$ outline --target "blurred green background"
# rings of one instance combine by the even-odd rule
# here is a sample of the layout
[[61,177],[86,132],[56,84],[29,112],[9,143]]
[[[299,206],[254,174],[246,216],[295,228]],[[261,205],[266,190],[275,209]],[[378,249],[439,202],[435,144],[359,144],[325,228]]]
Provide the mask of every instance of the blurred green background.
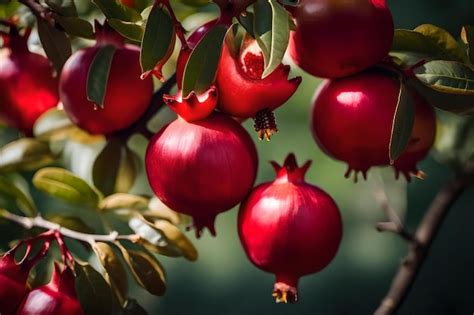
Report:
[[[408,185],[403,180],[395,181],[393,171],[389,169],[370,170],[368,181],[355,184],[343,177],[346,166],[325,156],[315,144],[309,130],[309,110],[313,94],[320,80],[295,71],[294,75],[303,75],[303,82],[298,91],[287,104],[276,112],[280,132],[273,137],[271,142],[257,141],[260,161],[257,183],[274,179],[273,171],[267,161],[274,160],[281,162],[289,152],[294,152],[301,163],[308,159],[314,160],[307,176],[308,181],[321,187],[333,196],[341,209],[344,225],[344,238],[337,257],[331,265],[320,273],[302,278],[299,287],[299,302],[294,305],[276,305],[271,296],[274,279],[272,275],[260,271],[247,260],[239,242],[236,226],[237,209],[219,215],[217,221],[217,237],[213,238],[207,233],[197,241],[192,233],[187,233],[198,249],[200,257],[197,262],[191,263],[182,259],[160,258],[167,271],[168,287],[166,295],[161,298],[154,297],[137,288],[130,295],[137,298],[150,314],[213,314],[222,315],[245,314],[279,314],[356,315],[371,314],[387,291],[391,280],[407,250],[406,244],[394,235],[377,233],[373,226],[385,217],[373,196],[374,185],[383,183],[391,204],[405,219],[409,228],[414,229],[439,188],[450,175],[449,170],[429,156],[419,167],[429,175],[425,181],[416,180]],[[415,284],[399,314],[405,315],[442,314],[450,315],[474,313],[474,219],[474,189],[469,189],[453,208],[442,228]],[[411,28],[424,23],[432,23],[445,28],[457,37],[463,24],[474,24],[474,0],[389,0],[397,28]],[[99,147],[87,147],[71,144],[67,161],[76,173],[87,175],[90,165]],[[13,232],[1,224],[1,239],[13,239]],[[35,194],[41,208],[48,208],[53,202]],[[252,121],[244,124],[253,135]],[[162,114],[157,120],[159,125],[164,123]],[[134,187],[139,192],[144,184]],[[5,143],[8,139],[5,135],[0,142]]]

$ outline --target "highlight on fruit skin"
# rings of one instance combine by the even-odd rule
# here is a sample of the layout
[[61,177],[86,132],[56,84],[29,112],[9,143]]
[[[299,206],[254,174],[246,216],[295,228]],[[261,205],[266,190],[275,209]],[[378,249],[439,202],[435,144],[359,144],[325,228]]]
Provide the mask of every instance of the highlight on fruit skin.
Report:
[[296,65],[308,73],[317,77],[332,78],[342,77],[354,74],[374,65],[383,59],[389,52],[392,44],[394,33],[394,25],[392,16],[385,0],[301,0],[295,8],[289,8],[296,24],[296,30],[290,33],[289,53]]
[[295,154],[289,154],[282,167],[275,162],[271,162],[277,175],[275,180],[261,184],[254,188],[240,206],[238,222],[238,232],[243,247],[250,261],[260,269],[275,274],[276,279],[273,292],[276,302],[295,303],[298,299],[298,281],[302,276],[318,272],[323,269],[332,261],[336,254],[342,238],[342,222],[340,212],[332,197],[318,187],[305,182],[304,178],[311,162],[306,162],[301,168],[296,162]]
[[31,29],[25,29],[23,36],[12,22],[9,33],[0,34],[3,40],[3,46],[0,50],[0,120],[12,127],[19,129],[27,136],[31,136],[34,123],[43,113],[57,105],[59,100],[58,83],[58,78],[53,73],[54,71],[49,60],[43,56],[29,51],[27,44]]
[[241,125],[229,116],[218,112],[214,112],[202,120],[188,121],[180,117],[163,128],[151,139],[147,149],[145,160],[146,171],[150,185],[157,197],[166,205],[175,211],[189,215],[193,217],[193,222],[197,237],[201,236],[204,228],[208,228],[212,235],[216,235],[214,225],[215,218],[219,213],[230,209],[239,203],[248,193],[253,186],[256,176],[258,161],[257,151],[251,137]]
[[366,180],[368,170],[374,166],[393,166],[397,179],[401,173],[409,182],[412,176],[421,176],[421,172],[417,169],[417,164],[426,157],[434,142],[436,133],[436,117],[432,106],[415,91],[410,90],[415,110],[414,127],[407,147],[394,163],[390,165],[389,150],[392,125],[400,90],[400,82],[398,78],[382,73],[368,71],[345,78],[327,80],[320,85],[315,94],[311,116],[311,129],[315,140],[321,150],[334,159],[346,162],[348,167],[345,177],[349,177],[353,172],[355,181],[360,172]]

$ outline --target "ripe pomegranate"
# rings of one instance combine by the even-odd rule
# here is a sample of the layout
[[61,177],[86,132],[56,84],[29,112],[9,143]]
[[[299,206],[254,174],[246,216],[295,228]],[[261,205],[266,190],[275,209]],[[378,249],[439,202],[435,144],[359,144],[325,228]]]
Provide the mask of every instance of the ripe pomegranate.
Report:
[[3,103],[0,107],[0,119],[8,125],[19,129],[27,135],[31,136],[33,126],[37,118],[46,111],[58,104],[58,80],[53,74],[53,70],[48,59],[38,54],[28,51],[27,42],[31,30],[27,29],[22,37],[19,33],[17,29],[12,25],[10,29],[10,34],[3,36],[3,43],[5,47],[0,50],[0,99]]
[[126,6],[132,8],[135,6],[135,0],[121,0],[121,3]]
[[277,129],[273,112],[277,108],[284,104],[294,93],[301,82],[301,77],[296,77],[292,79],[288,80],[290,66],[281,64],[268,76],[262,80],[262,74],[264,70],[264,63],[263,54],[255,39],[247,39],[240,51],[238,56],[233,56],[227,44],[224,45],[217,73],[216,85],[217,85],[219,97],[218,108],[223,112],[236,117],[245,118],[255,118],[255,130],[258,132],[260,140],[264,138],[269,139]]
[[58,264],[55,264],[53,275],[51,281],[46,285],[37,288],[31,291],[24,299],[16,313],[18,315],[84,315],[76,295],[73,271],[68,267],[64,267],[62,272]]
[[[103,27],[96,23],[96,36],[97,42],[95,46],[79,50],[70,57],[64,66],[60,79],[60,97],[66,112],[73,122],[83,129],[92,134],[109,134],[127,127],[136,121],[145,111],[150,103],[153,91],[153,82],[151,77],[140,80],[141,71],[139,60],[139,47],[132,45],[124,44],[124,39],[110,28],[107,24]],[[86,87],[89,68],[94,58],[100,49],[107,45],[112,45],[116,48],[111,65],[103,109],[88,100]]]
[[336,78],[351,75],[377,63],[388,54],[393,40],[394,28],[392,16],[384,0],[301,0],[296,8],[291,10],[296,23],[296,30],[292,33],[289,48],[289,52],[294,62],[307,72],[318,77]]
[[25,263],[18,264],[15,260],[15,251],[9,251],[0,259],[0,314],[7,315],[13,315],[18,306],[27,292],[26,282],[32,265]]
[[241,242],[248,257],[259,269],[276,274],[276,281],[273,294],[277,302],[297,302],[297,286],[299,278],[305,275],[317,272],[327,266],[336,255],[342,236],[342,228],[341,217],[337,206],[331,197],[321,189],[305,182],[304,177],[311,163],[309,160],[302,167],[298,167],[294,154],[289,154],[282,167],[273,161],[272,164],[277,174],[276,179],[272,182],[263,183],[255,188],[241,205],[239,214],[238,229]]
[[[397,78],[382,74],[367,72],[345,78],[325,81],[316,93],[312,113],[312,121],[311,126],[314,138],[322,150],[331,157],[348,163],[347,178],[353,170],[357,179],[357,173],[361,171],[365,179],[370,167],[389,165],[389,146],[393,119],[398,100],[400,88],[400,83]],[[436,129],[436,119],[432,107],[416,92],[412,91],[413,100],[415,105],[415,115],[414,128],[408,146],[394,164],[397,178],[400,172],[410,181],[410,174],[418,174],[416,164],[426,156],[434,142]]]
[[198,237],[202,234],[202,230],[206,227],[215,235],[214,221],[217,214],[233,207],[241,201],[252,187],[256,176],[258,161],[256,149],[249,135],[241,125],[226,115],[215,112],[203,119],[187,121],[182,117],[178,117],[175,121],[164,127],[152,138],[147,149],[145,162],[147,175],[153,191],[162,202],[174,210],[192,216]]

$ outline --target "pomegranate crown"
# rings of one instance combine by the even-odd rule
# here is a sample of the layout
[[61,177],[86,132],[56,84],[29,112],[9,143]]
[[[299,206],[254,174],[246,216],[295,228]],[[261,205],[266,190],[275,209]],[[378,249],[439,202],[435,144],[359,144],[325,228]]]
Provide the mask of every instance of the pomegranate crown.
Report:
[[185,120],[189,122],[193,122],[201,120],[209,116],[214,110],[217,104],[218,97],[216,88],[213,84],[208,90],[203,93],[198,95],[193,91],[186,97],[182,97],[182,91],[178,91],[177,95],[172,96],[170,95],[164,95],[163,98],[164,102],[176,113]]
[[280,166],[277,162],[273,161],[270,162],[274,169],[277,175],[276,182],[304,182],[304,177],[312,162],[311,160],[306,161],[302,167],[299,167],[297,163],[296,158],[294,153],[289,153],[284,162],[283,166]]
[[3,25],[9,28],[9,32],[0,32],[0,38],[2,39],[2,43],[4,47],[8,47],[16,51],[28,51],[27,43],[32,30],[29,28],[25,28],[22,36],[19,30],[15,21],[0,21],[0,25]]
[[53,291],[59,292],[70,297],[75,298],[76,294],[75,287],[75,281],[73,271],[67,266],[61,267],[59,263],[55,262],[54,267],[53,274],[50,282],[48,285]]
[[94,20],[94,24],[96,43],[96,45],[102,45],[100,46],[106,45],[123,46],[124,44],[125,38],[114,30],[105,20],[102,25],[98,20]]

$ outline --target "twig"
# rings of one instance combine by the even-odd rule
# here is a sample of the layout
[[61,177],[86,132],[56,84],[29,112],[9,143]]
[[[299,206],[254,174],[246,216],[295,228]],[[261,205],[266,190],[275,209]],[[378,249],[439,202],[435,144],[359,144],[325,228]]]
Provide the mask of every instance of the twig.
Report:
[[41,19],[47,22],[50,26],[55,27],[56,27],[56,18],[55,20],[56,13],[51,10],[48,8],[40,4],[38,1],[34,0],[19,0],[19,2],[28,7],[36,17]]
[[99,241],[102,242],[113,242],[117,240],[128,240],[135,243],[139,237],[136,235],[120,235],[116,230],[107,235],[97,234],[89,234],[76,231],[63,227],[60,225],[50,221],[44,219],[43,217],[39,216],[32,218],[20,216],[9,212],[3,209],[0,209],[0,217],[16,223],[21,226],[27,229],[30,229],[34,227],[44,228],[45,229],[59,232],[63,236],[80,241],[86,242],[92,244]]
[[175,28],[175,32],[181,43],[181,46],[186,49],[189,48],[188,43],[185,37],[185,32],[186,32],[184,28],[180,22],[177,18],[171,5],[169,0],[156,0],[156,3],[160,3],[166,7],[173,21]]
[[373,315],[389,315],[394,314],[402,304],[414,282],[419,271],[426,257],[430,247],[436,235],[451,207],[469,185],[468,181],[460,177],[456,177],[443,186],[436,196],[417,229],[413,241],[410,242],[409,252],[401,264],[397,273],[393,279],[390,289],[381,304]]
[[163,83],[159,90],[155,92],[150,103],[150,104],[144,114],[133,124],[127,128],[120,131],[113,135],[113,137],[117,137],[126,140],[135,133],[140,133],[144,135],[148,140],[154,134],[148,130],[147,125],[150,119],[164,106],[163,95],[169,93],[172,88],[176,82],[176,74],[173,74],[167,81]]

